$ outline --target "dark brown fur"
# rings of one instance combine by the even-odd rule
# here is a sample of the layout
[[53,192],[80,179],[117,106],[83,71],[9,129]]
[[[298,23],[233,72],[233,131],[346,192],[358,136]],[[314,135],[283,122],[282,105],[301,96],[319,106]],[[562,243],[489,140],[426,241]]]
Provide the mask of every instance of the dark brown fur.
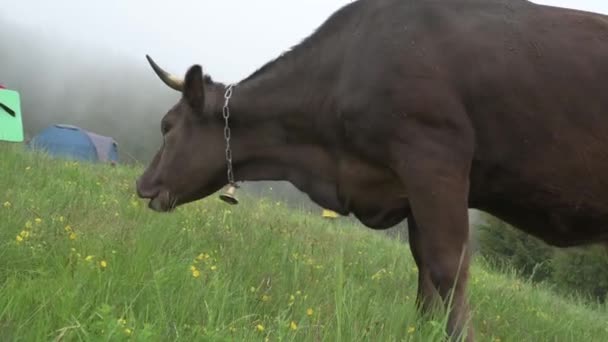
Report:
[[[469,264],[467,207],[487,211],[552,245],[564,247],[608,241],[608,18],[601,15],[537,5],[521,0],[460,0],[448,1],[416,0],[360,0],[344,6],[303,42],[236,85],[230,104],[234,167],[236,180],[288,180],[320,205],[346,215],[352,213],[371,229],[389,228],[408,218],[411,249],[420,271],[418,302],[427,311],[436,299],[446,300],[457,280],[448,328],[451,335],[461,333],[469,314],[465,293]],[[182,99],[163,118],[164,145],[137,183],[139,196],[151,199],[149,207],[161,211],[208,196],[227,184],[222,115],[224,85],[204,78],[201,66],[193,66],[186,74]],[[473,341],[472,329],[468,330],[468,341]]]

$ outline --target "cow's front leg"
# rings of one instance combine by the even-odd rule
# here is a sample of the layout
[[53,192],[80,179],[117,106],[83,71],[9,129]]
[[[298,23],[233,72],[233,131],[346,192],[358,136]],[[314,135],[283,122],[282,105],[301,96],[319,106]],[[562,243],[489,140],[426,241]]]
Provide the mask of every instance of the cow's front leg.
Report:
[[[469,178],[474,147],[472,130],[465,115],[444,116],[425,113],[418,117],[409,117],[392,149],[394,168],[400,177],[407,192],[414,224],[413,231],[412,252],[421,272],[419,294],[423,308],[433,307],[435,302],[443,303],[448,310],[448,332],[451,337],[460,338],[468,324],[466,341],[473,341],[473,330],[469,320],[469,308],[466,291],[469,269],[469,231],[468,212]],[[429,290],[425,274],[429,277],[435,291]]]
[[431,279],[429,268],[427,266],[423,261],[421,253],[421,248],[418,228],[415,219],[411,213],[408,219],[408,238],[411,252],[418,269],[418,282],[416,302],[417,308],[423,313],[427,313],[432,309],[430,304],[438,304],[431,301],[437,297],[437,292]]
[[[404,175],[415,223],[412,245],[412,251],[419,266],[420,275],[419,286],[419,295],[423,308],[432,308],[437,301],[449,307],[448,333],[453,337],[460,337],[469,318],[469,312],[466,289],[469,267],[468,228],[468,178],[459,165],[437,165],[436,161],[420,159],[420,164],[407,168]],[[467,329],[468,342],[473,340],[472,329]],[[431,282],[436,292],[429,289],[426,277],[430,277]]]

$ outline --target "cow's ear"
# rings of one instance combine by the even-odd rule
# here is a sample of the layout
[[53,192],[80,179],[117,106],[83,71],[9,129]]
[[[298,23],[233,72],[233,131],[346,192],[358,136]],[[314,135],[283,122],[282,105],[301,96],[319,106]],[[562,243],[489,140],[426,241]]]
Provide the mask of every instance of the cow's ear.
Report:
[[202,111],[204,105],[205,99],[204,78],[202,68],[198,65],[194,65],[187,71],[184,84],[183,96],[192,108],[196,111]]

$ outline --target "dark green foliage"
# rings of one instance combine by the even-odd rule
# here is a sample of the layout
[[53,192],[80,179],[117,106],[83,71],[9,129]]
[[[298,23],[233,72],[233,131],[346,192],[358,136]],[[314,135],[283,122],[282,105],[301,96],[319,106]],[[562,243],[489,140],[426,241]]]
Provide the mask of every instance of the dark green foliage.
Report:
[[554,283],[559,284],[560,291],[568,292],[576,291],[593,301],[605,302],[608,291],[608,250],[602,246],[595,246],[587,248],[575,248],[557,251],[554,255],[552,262],[553,273],[552,278]]
[[515,269],[522,277],[530,278],[534,282],[543,282],[549,284],[557,291],[564,294],[571,294],[584,297],[593,301],[605,302],[608,291],[608,250],[601,246],[594,246],[577,248],[563,249],[552,247],[490,215],[483,214],[484,221],[477,227],[478,233],[479,254],[490,264],[500,269],[507,267]]
[[489,262],[497,266],[513,266],[522,276],[530,278],[535,281],[541,281],[550,277],[551,273],[551,258],[553,253],[553,249],[540,240],[516,229],[502,221],[492,216],[487,215],[483,215],[484,221],[478,227],[479,251],[484,258]]

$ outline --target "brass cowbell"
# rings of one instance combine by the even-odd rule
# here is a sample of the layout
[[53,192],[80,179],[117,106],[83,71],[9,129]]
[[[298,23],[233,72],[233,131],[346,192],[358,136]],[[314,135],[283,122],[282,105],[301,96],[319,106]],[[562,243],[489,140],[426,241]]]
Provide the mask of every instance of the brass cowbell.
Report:
[[228,188],[225,192],[220,195],[220,199],[229,204],[234,205],[238,204],[238,200],[235,196],[236,188],[238,188],[234,185],[230,184]]

